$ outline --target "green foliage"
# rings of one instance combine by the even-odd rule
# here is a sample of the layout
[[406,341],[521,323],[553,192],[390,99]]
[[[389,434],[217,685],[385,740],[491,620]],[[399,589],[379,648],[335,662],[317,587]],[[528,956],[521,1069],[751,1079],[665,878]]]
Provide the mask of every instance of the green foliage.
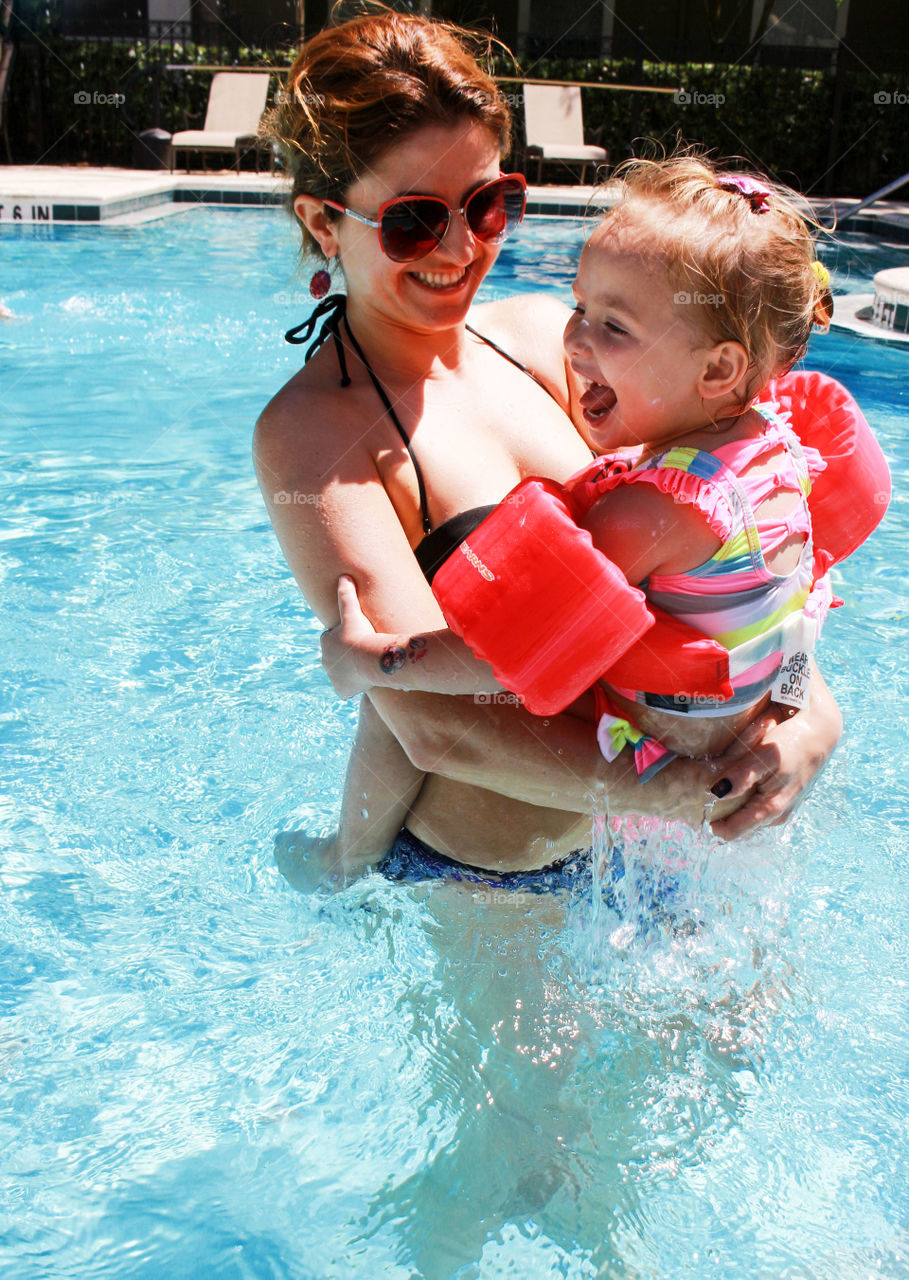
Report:
[[[210,71],[165,71],[166,64],[208,66],[219,64],[222,52],[192,43],[160,45],[145,41],[134,42],[75,40],[51,37],[39,44],[22,45],[18,51],[10,84],[9,135],[15,162],[131,166],[135,134],[155,126],[171,132],[202,125],[211,81]],[[236,66],[271,66],[291,64],[293,51],[266,51],[244,47],[239,50]],[[160,108],[155,111],[156,90]],[[271,89],[279,85],[276,75]]]
[[[654,139],[670,151],[678,142],[703,146],[719,157],[742,157],[748,164],[802,190],[820,193],[832,184],[837,194],[864,195],[909,170],[909,86],[897,74],[878,75],[858,69],[844,73],[837,136],[831,144],[835,110],[836,78],[833,72],[758,65],[636,63],[632,60],[601,62],[552,58],[533,65],[533,78],[669,87],[688,95],[677,101],[672,95],[582,90],[587,138],[607,148],[614,163],[632,154],[642,154],[647,139]],[[880,100],[889,93],[889,104]]]
[[[909,87],[896,75],[875,75],[858,68],[841,76],[839,113],[835,112],[837,83],[833,72],[758,65],[683,64],[551,58],[534,63],[532,78],[665,87],[686,92],[687,99],[675,100],[671,94],[613,92],[589,88],[582,91],[587,136],[608,148],[613,163],[644,148],[644,139],[655,139],[670,151],[677,141],[702,145],[721,157],[737,156],[799,189],[817,192],[832,188],[839,194],[862,195],[909,170]],[[134,134],[156,125],[171,132],[202,124],[211,78],[209,71],[164,71],[165,64],[210,65],[219,63],[224,51],[190,43],[163,47],[149,42],[75,41],[49,35],[39,44],[20,46],[14,66],[9,107],[9,131],[15,161],[131,165]],[[246,47],[239,49],[237,66],[290,65],[295,50],[268,51]],[[515,67],[504,56],[496,59],[495,73],[514,76]],[[519,94],[519,84],[503,84],[503,92]],[[834,118],[838,115],[837,135],[831,145]],[[74,96],[81,93],[91,100],[77,103]],[[123,95],[118,105],[110,101],[111,95]]]

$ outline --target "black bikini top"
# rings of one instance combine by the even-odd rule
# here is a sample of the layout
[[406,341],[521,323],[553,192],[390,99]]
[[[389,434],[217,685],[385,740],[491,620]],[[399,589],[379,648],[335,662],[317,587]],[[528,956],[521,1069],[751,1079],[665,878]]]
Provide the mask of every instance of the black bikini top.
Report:
[[[431,584],[435,573],[457,548],[495,508],[495,504],[468,509],[448,519],[434,529],[430,520],[426,490],[422,471],[408,436],[399,419],[389,397],[352,332],[346,314],[346,296],[334,293],[318,305],[306,322],[288,331],[284,339],[296,346],[311,342],[304,356],[307,362],[329,337],[333,339],[343,387],[352,384],[347,369],[343,342],[339,332],[342,321],[347,336],[368,374],[384,407],[405,445],[417,477],[424,537],[414,549],[414,554],[427,581]],[[531,378],[551,396],[551,392],[537,376],[495,343],[468,325],[467,330]],[[316,323],[325,316],[319,334],[313,339]]]

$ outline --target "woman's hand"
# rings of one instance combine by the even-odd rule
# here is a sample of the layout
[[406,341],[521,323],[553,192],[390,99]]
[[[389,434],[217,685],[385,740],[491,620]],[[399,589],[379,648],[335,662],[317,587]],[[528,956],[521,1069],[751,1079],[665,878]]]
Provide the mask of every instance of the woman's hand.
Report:
[[376,683],[367,674],[368,659],[378,662],[383,640],[387,641],[388,637],[379,636],[361,608],[353,579],[343,575],[338,581],[337,594],[340,623],[324,632],[321,637],[322,664],[335,691],[342,698],[353,698]]
[[721,781],[719,794],[725,795],[724,806],[742,796],[747,797],[744,804],[731,816],[714,819],[711,829],[723,839],[730,840],[748,834],[760,827],[783,823],[810,786],[836,746],[842,729],[842,720],[838,708],[818,670],[814,666],[809,707],[790,716],[784,708],[770,706],[742,732],[736,742],[714,763]]

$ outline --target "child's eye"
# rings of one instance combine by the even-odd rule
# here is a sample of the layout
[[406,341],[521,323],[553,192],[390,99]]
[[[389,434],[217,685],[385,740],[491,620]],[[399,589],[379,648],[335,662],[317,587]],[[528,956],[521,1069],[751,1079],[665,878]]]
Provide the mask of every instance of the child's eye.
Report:
[[616,335],[624,336],[628,333],[623,328],[611,321],[604,322],[604,328],[610,333]]
[[581,316],[585,314],[584,309],[580,304],[576,304],[573,309],[574,314]]

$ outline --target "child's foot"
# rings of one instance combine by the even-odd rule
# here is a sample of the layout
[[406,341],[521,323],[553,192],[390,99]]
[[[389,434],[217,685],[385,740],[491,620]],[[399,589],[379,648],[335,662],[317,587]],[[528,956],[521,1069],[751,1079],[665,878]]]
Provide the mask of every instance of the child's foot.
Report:
[[320,889],[336,889],[341,887],[345,880],[337,849],[337,833],[327,836],[313,836],[303,830],[280,832],[275,838],[274,857],[279,870],[293,887],[304,892],[310,892]]

